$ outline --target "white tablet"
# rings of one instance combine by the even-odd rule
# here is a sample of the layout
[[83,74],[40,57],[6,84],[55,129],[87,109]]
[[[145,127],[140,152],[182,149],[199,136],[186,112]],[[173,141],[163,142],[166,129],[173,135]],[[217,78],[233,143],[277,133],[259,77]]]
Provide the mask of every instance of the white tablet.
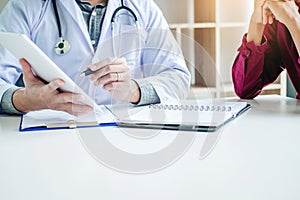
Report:
[[35,74],[42,79],[48,82],[52,81],[59,78],[65,81],[65,83],[60,89],[63,91],[82,94],[85,98],[84,102],[79,102],[81,103],[89,105],[97,109],[98,107],[94,101],[76,84],[75,84],[71,78],[67,75],[37,46],[24,34],[5,32],[0,32],[0,43],[3,47],[7,49],[18,58],[25,58],[30,64]]

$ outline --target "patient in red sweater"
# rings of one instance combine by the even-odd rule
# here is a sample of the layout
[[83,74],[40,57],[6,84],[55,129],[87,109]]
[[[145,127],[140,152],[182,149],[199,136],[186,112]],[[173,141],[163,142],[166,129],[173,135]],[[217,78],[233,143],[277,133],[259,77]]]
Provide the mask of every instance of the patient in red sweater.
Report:
[[248,33],[244,35],[241,47],[238,49],[239,53],[233,65],[232,74],[235,91],[240,98],[249,99],[256,97],[262,90],[266,86],[274,82],[283,70],[286,70],[297,92],[297,99],[300,99],[300,42],[300,16],[299,12],[300,0],[258,0],[251,18]]

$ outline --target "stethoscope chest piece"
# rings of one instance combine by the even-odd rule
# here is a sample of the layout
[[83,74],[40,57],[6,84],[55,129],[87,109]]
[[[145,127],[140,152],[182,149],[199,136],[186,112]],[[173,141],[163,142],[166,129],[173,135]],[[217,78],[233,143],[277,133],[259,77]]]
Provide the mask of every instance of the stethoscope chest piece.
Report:
[[59,42],[55,45],[55,51],[58,55],[62,55],[66,53],[70,50],[70,46],[71,47],[69,42],[68,41],[63,39],[64,38],[60,38]]
[[55,52],[59,55],[63,55],[69,51],[70,49],[70,43],[66,40],[63,39],[62,30],[60,20],[56,3],[56,0],[53,0],[52,2],[53,4],[54,12],[58,28],[59,37],[59,41],[55,46]]

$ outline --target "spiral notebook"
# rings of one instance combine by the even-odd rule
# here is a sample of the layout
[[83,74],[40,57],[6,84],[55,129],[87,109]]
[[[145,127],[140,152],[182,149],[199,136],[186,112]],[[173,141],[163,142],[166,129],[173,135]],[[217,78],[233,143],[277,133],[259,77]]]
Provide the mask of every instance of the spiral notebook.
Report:
[[143,128],[163,129],[174,130],[199,131],[204,132],[211,132],[215,131],[241,114],[248,110],[251,106],[245,102],[225,102],[209,100],[205,100],[201,101],[188,101],[177,103],[151,105],[146,107],[131,109],[126,116],[120,117],[120,114],[117,124],[122,127]]

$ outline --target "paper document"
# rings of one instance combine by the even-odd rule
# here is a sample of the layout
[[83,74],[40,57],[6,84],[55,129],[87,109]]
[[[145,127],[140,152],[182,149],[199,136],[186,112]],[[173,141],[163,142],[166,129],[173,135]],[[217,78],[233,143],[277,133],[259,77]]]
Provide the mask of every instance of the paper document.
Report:
[[158,104],[154,105],[137,107],[128,105],[101,106],[101,109],[105,112],[91,112],[88,114],[77,117],[61,111],[47,110],[36,111],[30,112],[23,116],[20,126],[20,131],[26,131],[50,129],[75,128],[95,126],[116,125],[123,127],[148,128],[176,130],[199,131],[203,131],[208,132],[215,131],[228,122],[234,119],[242,113],[251,107],[245,102],[224,102],[209,100],[199,100],[197,101],[187,101],[175,102],[167,104]]
[[91,112],[85,115],[77,117],[62,111],[48,110],[33,111],[28,113],[23,116],[20,126],[20,131],[28,131],[48,129],[72,128],[82,127],[97,126],[116,123],[116,117],[107,109],[103,106],[101,106],[102,112]]

